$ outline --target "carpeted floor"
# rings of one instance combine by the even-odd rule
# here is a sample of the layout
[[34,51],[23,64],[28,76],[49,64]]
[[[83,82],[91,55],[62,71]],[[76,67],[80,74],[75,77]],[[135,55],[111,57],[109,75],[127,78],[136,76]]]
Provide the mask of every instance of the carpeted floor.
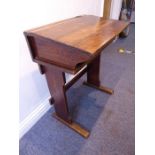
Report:
[[69,105],[70,110],[74,119],[75,120],[90,130],[91,130],[91,134],[89,138],[85,139],[55,119],[51,117],[51,113],[55,110],[52,107],[38,122],[20,141],[19,151],[21,155],[134,155],[135,136],[134,129],[135,131],[134,112],[134,60],[134,54],[122,54],[118,53],[117,48],[124,47],[129,50],[134,50],[134,25],[130,25],[130,33],[128,37],[124,39],[119,39],[114,43],[110,45],[102,52],[101,71],[101,80],[103,85],[110,87],[114,89],[114,95],[110,95],[101,92],[89,87],[82,85],[82,81],[86,78],[86,74],[73,86],[69,90],[67,94]]

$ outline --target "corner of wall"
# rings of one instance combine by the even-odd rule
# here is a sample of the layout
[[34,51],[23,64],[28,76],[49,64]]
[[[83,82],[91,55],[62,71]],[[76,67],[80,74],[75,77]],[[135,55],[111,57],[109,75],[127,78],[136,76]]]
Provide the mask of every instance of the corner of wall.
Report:
[[40,102],[39,106],[32,111],[20,124],[19,131],[19,138],[21,139],[26,133],[27,132],[31,129],[36,122],[48,111],[51,107],[49,103],[49,97],[47,97],[42,101]]

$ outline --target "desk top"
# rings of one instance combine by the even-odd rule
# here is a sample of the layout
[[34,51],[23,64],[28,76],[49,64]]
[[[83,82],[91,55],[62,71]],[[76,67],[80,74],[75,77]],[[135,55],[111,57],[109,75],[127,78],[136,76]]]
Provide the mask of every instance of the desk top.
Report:
[[[73,18],[50,24],[26,31],[25,34],[27,36],[39,37],[40,38],[37,42],[35,39],[36,46],[37,44],[37,49],[41,52],[37,52],[41,59],[42,58],[51,61],[51,63],[57,63],[61,66],[66,66],[64,67],[75,69],[76,65],[90,59],[90,56],[95,55],[100,52],[101,52],[105,45],[111,41],[128,26],[128,22],[113,20],[104,20],[103,18],[91,15],[83,15],[85,16],[80,16]],[[73,61],[69,62],[70,60],[66,59],[67,55],[67,53],[70,53],[70,57],[72,57]],[[46,45],[46,51],[42,52],[45,47]],[[66,49],[68,46],[69,50]],[[61,53],[62,51],[63,49],[63,53]],[[75,58],[74,60],[74,56],[75,54]]]
[[127,22],[114,20],[104,20],[103,18],[91,15],[86,15],[84,16],[80,16],[73,18],[65,20],[55,23],[47,25],[34,29],[30,30],[29,32],[35,33],[39,35],[65,44],[68,45],[81,49],[89,53],[93,54],[103,46],[109,41],[120,33],[128,24]]

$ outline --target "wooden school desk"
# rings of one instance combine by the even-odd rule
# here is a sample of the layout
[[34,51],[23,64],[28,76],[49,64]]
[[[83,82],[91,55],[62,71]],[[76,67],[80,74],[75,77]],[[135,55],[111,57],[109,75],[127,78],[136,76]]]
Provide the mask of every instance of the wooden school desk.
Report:
[[[104,20],[103,18],[91,15],[84,15],[54,23],[50,24],[26,31],[24,33],[29,47],[30,53],[34,62],[38,63],[41,74],[45,74],[48,86],[51,96],[50,103],[54,104],[55,112],[53,116],[72,129],[77,132],[81,135],[86,138],[88,137],[90,132],[82,127],[78,124],[74,122],[71,117],[69,112],[67,100],[66,96],[66,92],[83,74],[87,72],[87,81],[83,83],[110,94],[114,91],[106,87],[100,85],[99,73],[100,69],[100,55],[105,46],[107,45],[128,26],[128,22],[113,20]],[[72,80],[66,83],[65,72],[71,73],[76,75]]]

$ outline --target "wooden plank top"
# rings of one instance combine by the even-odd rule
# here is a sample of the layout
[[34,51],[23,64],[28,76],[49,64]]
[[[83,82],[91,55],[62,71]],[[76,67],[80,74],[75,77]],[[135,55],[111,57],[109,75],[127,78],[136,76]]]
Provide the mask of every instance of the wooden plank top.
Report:
[[91,15],[85,15],[83,16],[79,16],[74,18],[68,19],[58,22],[46,25],[38,28],[32,29],[26,32],[33,34],[36,34],[42,37],[56,41],[75,48],[79,49],[88,53],[92,55],[99,51],[109,42],[113,39],[123,30],[128,26],[128,22],[113,20],[104,20],[103,18]]

